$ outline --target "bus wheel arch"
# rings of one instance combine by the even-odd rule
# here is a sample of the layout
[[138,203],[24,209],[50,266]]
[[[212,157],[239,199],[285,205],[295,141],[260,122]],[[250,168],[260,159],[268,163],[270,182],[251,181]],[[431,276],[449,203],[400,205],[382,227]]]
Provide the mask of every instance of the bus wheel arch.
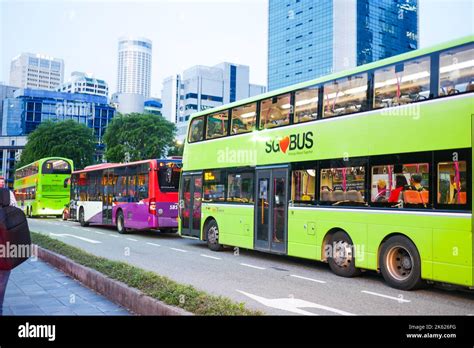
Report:
[[409,237],[402,233],[392,233],[383,238],[379,246],[377,254],[377,269],[381,272],[384,279],[389,286],[402,290],[411,290],[421,288],[426,283],[421,277],[421,258],[417,246]]
[[325,234],[323,246],[323,256],[328,263],[332,272],[343,277],[354,277],[361,274],[361,269],[356,267],[355,262],[355,254],[353,241],[349,234],[343,228],[333,228]]
[[128,230],[125,226],[125,220],[124,216],[123,211],[121,208],[118,208],[115,217],[117,231],[121,234],[126,234]]
[[204,235],[205,239],[207,242],[208,248],[213,251],[221,251],[225,248],[224,247],[223,245],[219,243],[219,230],[217,222],[213,217],[209,217],[205,220],[204,227]]
[[80,206],[79,209],[79,214],[78,218],[79,222],[82,227],[86,227],[90,224],[86,222],[85,219],[84,207],[82,206]]

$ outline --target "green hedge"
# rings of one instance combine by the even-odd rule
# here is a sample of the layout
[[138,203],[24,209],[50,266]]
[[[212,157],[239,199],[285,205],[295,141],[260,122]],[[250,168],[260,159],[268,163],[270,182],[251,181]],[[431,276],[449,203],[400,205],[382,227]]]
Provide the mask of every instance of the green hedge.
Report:
[[245,307],[243,303],[236,303],[225,297],[211,295],[196,289],[189,285],[182,285],[170,279],[128,264],[123,262],[114,261],[93,255],[84,251],[43,234],[31,232],[32,242],[44,248],[62,255],[82,265],[93,269],[111,278],[122,282],[141,291],[145,294],[161,301],[167,304],[181,308],[197,315],[261,315],[261,312],[250,310]]

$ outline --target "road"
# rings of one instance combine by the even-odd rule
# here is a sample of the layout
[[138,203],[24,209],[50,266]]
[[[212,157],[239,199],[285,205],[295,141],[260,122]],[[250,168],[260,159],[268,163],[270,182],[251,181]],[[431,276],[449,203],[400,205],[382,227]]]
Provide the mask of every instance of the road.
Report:
[[123,261],[168,277],[178,282],[188,284],[212,294],[225,296],[239,302],[245,302],[246,307],[277,315],[474,315],[474,291],[452,290],[437,287],[407,292],[388,287],[381,276],[374,272],[364,272],[361,277],[349,279],[335,276],[324,263],[274,255],[248,250],[213,252],[208,249],[205,243],[194,239],[183,238],[174,234],[162,234],[158,232],[137,232],[121,236],[112,228],[96,226],[82,227],[76,222],[51,219],[28,219],[31,231],[42,233],[84,250],[95,255],[118,261]]

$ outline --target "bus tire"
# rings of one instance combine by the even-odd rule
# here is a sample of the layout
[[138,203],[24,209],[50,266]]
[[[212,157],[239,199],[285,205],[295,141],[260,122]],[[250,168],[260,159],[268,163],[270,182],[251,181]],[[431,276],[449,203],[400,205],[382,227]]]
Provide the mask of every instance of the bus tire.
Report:
[[206,225],[206,238],[207,244],[209,249],[213,251],[221,251],[224,249],[223,245],[219,244],[219,231],[218,226],[216,221],[212,219]]
[[382,275],[388,285],[401,290],[412,290],[422,287],[425,283],[421,276],[421,259],[418,250],[411,240],[406,237],[399,235],[397,235],[390,238],[382,244],[379,256],[379,264]]
[[87,227],[89,225],[85,220],[84,212],[84,208],[82,207],[80,207],[79,212],[79,221],[81,226],[83,227]]
[[330,237],[329,242],[331,247],[330,249],[330,253],[327,258],[329,266],[332,272],[339,276],[346,277],[353,277],[357,276],[361,274],[361,270],[355,266],[355,260],[353,243],[351,239],[347,233],[341,230],[336,232]]
[[117,211],[116,222],[117,231],[121,234],[125,234],[128,232],[126,226],[125,228],[125,223],[124,216],[122,210]]

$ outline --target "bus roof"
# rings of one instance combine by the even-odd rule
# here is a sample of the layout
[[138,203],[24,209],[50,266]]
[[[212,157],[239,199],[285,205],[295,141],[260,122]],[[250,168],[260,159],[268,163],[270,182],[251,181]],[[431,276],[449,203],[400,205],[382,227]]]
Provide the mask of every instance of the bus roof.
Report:
[[79,173],[88,172],[110,168],[113,168],[134,165],[143,164],[148,163],[152,161],[163,162],[168,162],[179,163],[183,160],[179,159],[149,159],[147,160],[143,160],[131,162],[117,163],[104,163],[93,165],[88,166],[81,170],[74,171],[73,173]]
[[361,65],[349,70],[345,70],[300,83],[278,89],[262,94],[217,107],[198,112],[191,115],[191,120],[196,117],[206,115],[225,110],[275,96],[329,81],[342,77],[366,71],[405,60],[429,54],[434,52],[443,50],[469,43],[474,41],[474,35],[470,35],[426,48],[415,50],[387,58],[363,65]]
[[67,161],[71,163],[73,163],[74,162],[70,159],[62,157],[45,157],[47,158],[42,158],[16,169],[16,171],[27,167],[35,163],[41,163],[48,160],[63,160]]

